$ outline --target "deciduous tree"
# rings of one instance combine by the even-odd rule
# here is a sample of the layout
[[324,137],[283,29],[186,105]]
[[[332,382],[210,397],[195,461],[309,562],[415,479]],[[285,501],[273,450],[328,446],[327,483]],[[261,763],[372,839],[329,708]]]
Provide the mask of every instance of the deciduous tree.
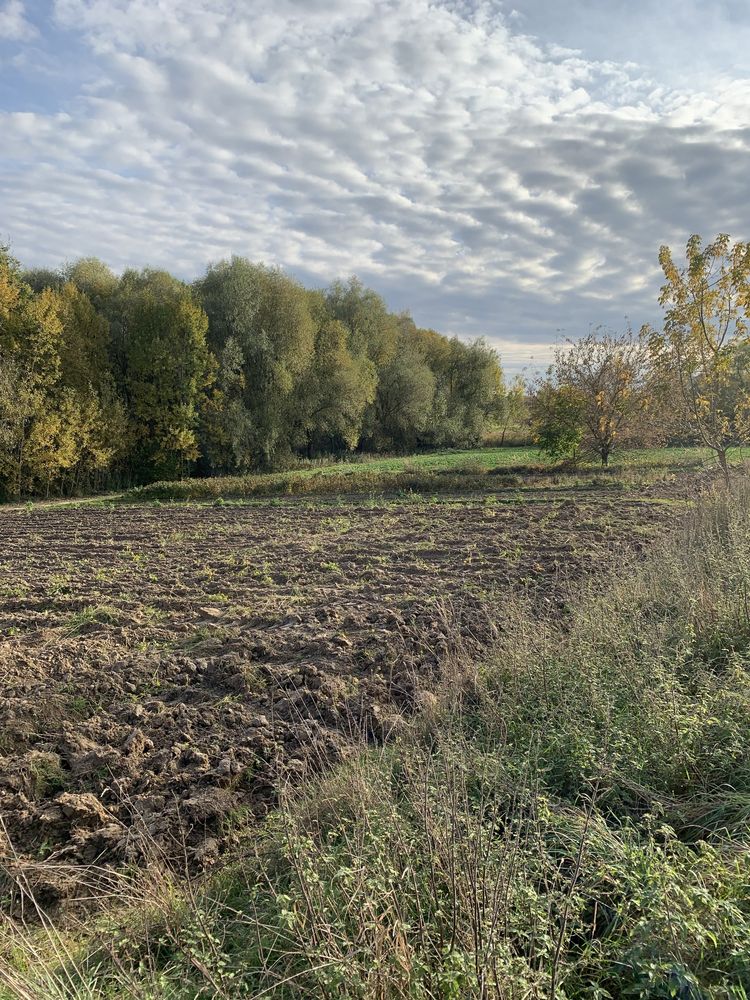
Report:
[[295,392],[302,376],[314,359],[315,325],[305,289],[281,271],[235,257],[210,267],[196,287],[209,318],[211,345],[222,363],[229,345],[234,359],[238,350],[241,356],[240,377],[234,378],[225,405],[238,421],[243,433],[235,436],[236,445],[242,445],[235,458],[239,467],[253,465],[272,466],[279,456],[290,450],[293,433]]
[[664,433],[664,421],[660,417],[660,397],[648,346],[644,339],[629,332],[619,335],[597,330],[576,341],[570,341],[555,352],[555,360],[545,381],[537,388],[535,404],[536,436],[548,453],[553,454],[561,449],[570,451],[575,441],[598,456],[602,466],[606,466],[615,447],[654,442]]
[[528,415],[526,403],[527,390],[525,381],[522,376],[517,374],[509,385],[503,387],[500,412],[500,416],[498,422],[501,433],[500,444],[504,446],[508,432],[512,429],[519,430],[528,420]]
[[686,267],[678,268],[668,246],[661,246],[659,258],[665,279],[659,300],[666,313],[661,332],[650,331],[651,346],[657,363],[668,380],[678,387],[677,400],[685,424],[700,442],[714,451],[727,482],[730,476],[727,455],[730,446],[750,441],[750,383],[747,378],[747,352],[750,348],[747,319],[750,302],[750,242],[737,242],[732,245],[729,235],[723,234],[704,246],[699,236],[693,235],[686,245]]
[[420,351],[407,341],[402,341],[397,352],[380,371],[379,380],[374,407],[375,419],[373,438],[376,446],[404,450],[412,449],[429,426],[433,410],[435,391],[435,377]]
[[585,430],[584,417],[584,401],[579,391],[571,386],[557,384],[552,368],[546,377],[537,384],[531,396],[531,410],[534,440],[539,447],[540,451],[554,460],[566,459],[572,462],[577,462]]
[[182,474],[188,462],[194,461],[199,455],[197,434],[199,411],[203,393],[212,378],[213,368],[206,340],[208,319],[189,288],[165,272],[146,270],[141,272],[125,272],[121,293],[125,352],[125,379],[128,407],[134,422],[141,463],[151,472],[167,475]]
[[349,331],[341,321],[324,319],[316,335],[313,362],[302,378],[297,395],[297,416],[304,445],[310,454],[317,448],[332,450],[343,447],[349,449],[356,447],[359,441],[366,407],[374,401],[378,377],[374,364],[366,357],[353,355],[349,349]]
[[556,352],[551,378],[553,387],[568,389],[568,395],[563,408],[571,417],[575,398],[582,428],[582,444],[599,457],[602,466],[606,466],[615,447],[653,442],[664,432],[664,424],[659,415],[659,394],[648,345],[643,338],[628,332],[619,336],[599,329],[576,341],[570,341]]

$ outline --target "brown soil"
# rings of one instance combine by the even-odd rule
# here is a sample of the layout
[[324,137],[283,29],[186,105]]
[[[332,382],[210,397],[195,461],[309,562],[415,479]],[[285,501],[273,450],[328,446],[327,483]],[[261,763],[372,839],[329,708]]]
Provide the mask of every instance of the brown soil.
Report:
[[545,607],[560,607],[569,580],[618,564],[679,518],[685,506],[647,501],[696,493],[695,480],[660,484],[635,496],[577,491],[542,500],[502,504],[471,498],[448,503],[275,501],[246,505],[90,506],[0,511],[0,813],[0,857],[40,861],[51,873],[47,885],[49,901],[74,890],[75,878],[62,880],[59,866],[136,861],[156,850],[200,866],[211,863],[232,836],[232,818],[245,814],[260,816],[273,804],[280,782],[336,760],[364,739],[381,740],[394,733],[452,655],[477,654],[492,638],[511,590],[526,589]]

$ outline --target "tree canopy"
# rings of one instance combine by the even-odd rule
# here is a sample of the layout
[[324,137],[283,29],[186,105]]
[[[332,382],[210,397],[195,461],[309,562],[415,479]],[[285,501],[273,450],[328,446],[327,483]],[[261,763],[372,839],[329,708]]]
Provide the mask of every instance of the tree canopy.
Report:
[[747,319],[750,306],[750,243],[740,241],[733,244],[727,234],[721,234],[705,246],[698,235],[692,236],[685,247],[686,264],[682,269],[675,265],[670,247],[661,246],[659,257],[665,280],[659,299],[666,313],[663,328],[660,332],[650,331],[654,359],[664,375],[677,389],[673,396],[682,422],[697,440],[714,451],[728,479],[727,451],[731,445],[750,441],[750,381],[748,377],[748,358],[750,354],[750,337]]
[[553,457],[574,457],[582,447],[598,456],[602,466],[607,466],[613,449],[622,446],[653,443],[663,436],[665,425],[660,416],[661,394],[651,361],[650,351],[645,339],[630,332],[618,335],[597,329],[574,342],[570,341],[556,351],[554,363],[536,389],[533,404],[537,440],[543,450]]
[[192,286],[161,270],[131,269],[117,276],[98,258],[84,258],[55,269],[23,271],[7,248],[0,249],[0,494],[66,493],[142,482],[193,472],[206,475],[282,467],[294,459],[371,448],[405,451],[413,448],[475,444],[498,419],[505,393],[498,356],[482,340],[467,344],[418,327],[408,314],[389,312],[382,298],[355,278],[335,282],[326,290],[309,290],[279,269],[237,257],[212,264]]

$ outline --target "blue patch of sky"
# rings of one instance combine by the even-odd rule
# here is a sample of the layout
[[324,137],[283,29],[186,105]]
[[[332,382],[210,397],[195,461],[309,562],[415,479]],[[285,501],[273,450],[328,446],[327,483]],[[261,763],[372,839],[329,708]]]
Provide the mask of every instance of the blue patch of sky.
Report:
[[32,38],[17,40],[0,38],[0,109],[7,112],[31,112],[41,114],[52,114],[67,110],[85,86],[95,83],[101,75],[95,55],[76,33],[63,29],[54,21],[50,3],[25,3],[25,18],[37,31]]
[[650,78],[669,86],[700,85],[705,79],[719,75],[737,79],[750,76],[746,54],[750,45],[750,3],[744,0],[684,0],[659,4],[646,0],[502,0],[501,6],[513,30],[537,37],[540,41],[580,51],[588,59],[637,64]]

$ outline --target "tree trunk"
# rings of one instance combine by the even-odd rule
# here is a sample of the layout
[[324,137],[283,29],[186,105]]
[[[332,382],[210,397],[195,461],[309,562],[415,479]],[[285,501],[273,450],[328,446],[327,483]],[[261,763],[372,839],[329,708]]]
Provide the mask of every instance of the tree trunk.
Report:
[[16,496],[20,499],[22,495],[23,467],[24,455],[24,443],[23,439],[19,448],[17,465],[16,466]]
[[718,459],[727,487],[730,483],[730,475],[727,457],[727,453],[726,449],[718,449],[717,454]]

